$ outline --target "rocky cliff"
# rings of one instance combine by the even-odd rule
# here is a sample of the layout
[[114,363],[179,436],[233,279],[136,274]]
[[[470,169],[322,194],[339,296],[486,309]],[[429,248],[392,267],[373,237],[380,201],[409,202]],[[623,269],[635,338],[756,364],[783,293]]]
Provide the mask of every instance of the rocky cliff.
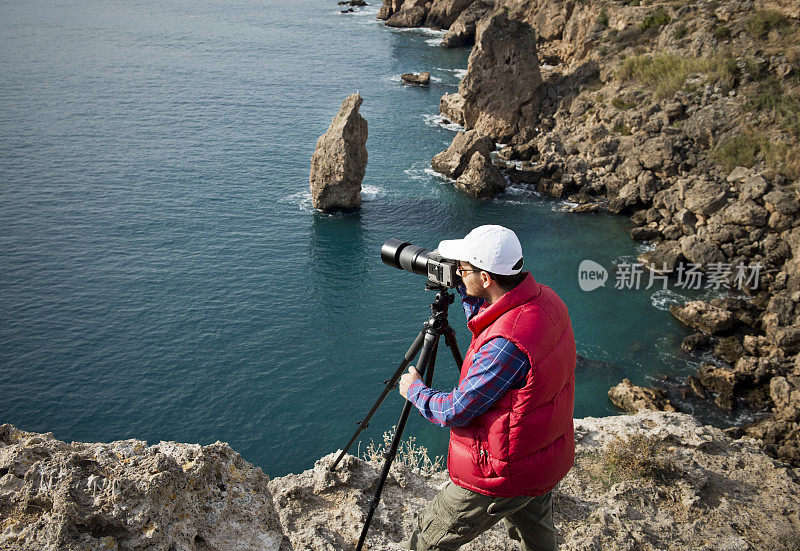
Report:
[[[646,267],[685,281],[687,267],[735,291],[729,297],[672,310],[691,333],[683,344],[687,353],[714,357],[686,382],[684,392],[708,398],[727,411],[742,407],[771,411],[773,416],[745,429],[752,435],[766,440],[777,454],[800,464],[800,115],[800,4],[790,0],[700,0],[696,1],[624,0],[567,1],[553,0],[475,0],[471,2],[427,2],[429,13],[446,11],[453,20],[443,41],[445,47],[476,43],[458,93],[443,96],[440,106],[443,115],[485,138],[498,150],[490,155],[509,181],[576,204],[576,213],[606,210],[631,218],[631,238],[649,243],[651,250],[639,259]],[[453,176],[455,186],[474,195],[503,190],[491,170],[471,172],[469,185]],[[451,166],[468,166],[474,153],[466,150],[462,159],[449,160]],[[425,24],[446,27],[446,19],[427,20]]]
[[[224,550],[353,550],[378,476],[379,464],[348,455],[335,473],[328,470],[336,454],[324,456],[311,470],[271,479],[221,442],[206,446],[163,442],[153,445],[134,440],[103,444],[63,443],[46,434],[27,433],[5,424],[0,429],[0,550],[86,549],[175,551]],[[736,440],[681,413],[646,412],[634,415],[576,420],[577,464],[555,490],[555,518],[562,549],[745,549],[795,550],[800,544],[800,472],[768,457],[757,441],[747,437]],[[417,515],[447,479],[445,473],[420,470],[420,450],[411,443],[393,466],[367,540],[368,549],[398,549]],[[499,525],[462,550],[491,551],[517,549]]]
[[318,139],[311,161],[311,169],[309,178],[313,207],[322,210],[346,209],[358,207],[361,203],[361,185],[365,173],[368,156],[366,146],[368,127],[366,120],[358,112],[363,99],[356,92],[345,99],[326,132]]

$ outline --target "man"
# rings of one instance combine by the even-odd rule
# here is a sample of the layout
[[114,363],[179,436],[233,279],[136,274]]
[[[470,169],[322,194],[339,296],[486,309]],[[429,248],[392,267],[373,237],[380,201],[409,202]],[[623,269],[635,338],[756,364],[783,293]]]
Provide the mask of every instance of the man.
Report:
[[502,519],[513,539],[520,541],[522,550],[557,550],[550,491],[566,474],[574,463],[574,434],[572,421],[574,398],[575,343],[567,308],[553,290],[536,282],[530,272],[522,272],[522,248],[514,232],[501,226],[491,225],[476,228],[463,239],[442,241],[437,249],[443,257],[457,260],[463,284],[457,288],[462,297],[472,339],[464,359],[458,387],[447,393],[427,388],[413,365],[400,379],[399,392],[433,423],[451,428],[448,456],[449,482],[419,516],[414,530],[405,547],[418,550],[453,550],[470,541]]

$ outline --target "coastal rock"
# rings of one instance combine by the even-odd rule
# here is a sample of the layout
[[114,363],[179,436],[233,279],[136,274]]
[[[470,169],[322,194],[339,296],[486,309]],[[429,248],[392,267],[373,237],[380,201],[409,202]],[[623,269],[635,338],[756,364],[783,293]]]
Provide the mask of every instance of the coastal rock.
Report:
[[430,0],[404,0],[399,9],[391,15],[386,22],[386,26],[405,28],[421,27],[425,22],[431,4]]
[[470,6],[475,0],[433,0],[425,22],[425,26],[433,28],[447,29],[451,26],[464,10]]
[[727,192],[725,186],[718,182],[709,182],[705,180],[699,179],[684,192],[683,203],[688,210],[704,216],[709,216],[726,204],[727,200]]
[[747,226],[765,226],[769,215],[767,210],[751,200],[739,200],[728,205],[722,212],[723,219],[726,223]]
[[442,40],[442,45],[446,47],[457,47],[470,45],[474,43],[475,39],[475,35],[478,23],[491,12],[494,7],[493,1],[487,0],[474,0],[457,18],[449,27]]
[[461,190],[477,198],[489,198],[501,192],[505,187],[505,180],[500,170],[492,164],[491,160],[480,151],[476,151],[472,155],[466,168],[462,174],[458,177],[455,184],[456,188]]
[[449,148],[433,157],[431,164],[434,170],[450,178],[457,179],[465,170],[476,151],[489,160],[491,152],[494,148],[492,141],[475,130],[457,133]]
[[402,4],[403,0],[383,0],[383,3],[381,7],[377,16],[377,19],[385,21],[391,17],[391,15],[397,11],[398,7]]
[[366,146],[368,131],[366,120],[358,112],[363,99],[356,92],[344,100],[338,113],[333,119],[327,131],[318,140],[311,161],[310,184],[313,207],[322,210],[331,210],[341,208],[354,208],[361,204],[361,185],[365,172],[368,156]]
[[[566,551],[593,549],[630,549],[632,540],[644,549],[791,549],[800,524],[800,491],[794,471],[772,461],[752,438],[730,439],[719,429],[699,424],[693,417],[678,413],[644,411],[637,414],[575,420],[576,464],[554,492],[554,521],[559,534],[559,547]],[[356,544],[381,463],[346,456],[342,465],[332,474],[328,469],[335,455],[320,459],[311,470],[271,480],[269,487],[294,549],[350,549]],[[396,550],[411,531],[417,516],[448,479],[444,472],[429,474],[401,454],[391,467],[383,495],[367,537],[369,549]],[[459,548],[463,551],[505,551],[518,548],[500,522],[479,538]]]
[[713,364],[709,362],[703,362],[698,373],[698,379],[702,385],[716,393],[715,403],[721,408],[729,411],[735,408],[736,402],[735,392],[736,386],[741,382],[741,375],[733,369]]
[[635,385],[626,377],[622,382],[611,388],[608,392],[609,399],[618,407],[629,412],[637,412],[645,409],[657,411],[669,411],[674,412],[678,410],[673,406],[663,390],[643,387]]
[[679,264],[684,259],[681,248],[679,243],[675,241],[664,241],[656,246],[654,250],[646,252],[638,256],[638,260],[644,264],[649,270],[660,271],[673,272]]
[[735,326],[736,320],[731,312],[715,306],[703,301],[695,300],[687,303],[683,306],[674,305],[670,307],[670,313],[684,324],[696,329],[712,334],[717,334],[722,333],[731,329]]
[[707,270],[710,264],[724,262],[725,256],[717,245],[708,242],[695,235],[681,237],[679,240],[683,256],[691,262],[700,265],[703,270]]
[[47,434],[28,433],[4,424],[0,446],[0,510],[3,516],[0,548],[32,551],[58,549],[149,549],[161,551],[172,549],[228,549],[290,551],[268,487],[269,478],[260,469],[248,463],[226,444],[219,442],[207,446],[162,442],[150,446],[139,440],[118,441],[106,444],[64,443]]
[[464,113],[463,115],[464,99],[457,92],[452,94],[445,94],[441,97],[439,105],[440,113],[451,121],[463,126],[464,124]]
[[[164,442],[152,447],[135,440],[105,444],[65,444],[48,435],[26,433],[2,424],[0,436],[0,503],[4,507],[0,548],[12,550],[90,549],[213,550],[341,550],[355,547],[378,476],[382,458],[380,446],[372,449],[368,462],[346,454],[336,471],[329,471],[337,452],[321,458],[310,470],[270,479],[221,442],[204,447]],[[800,488],[796,471],[768,457],[758,442],[748,437],[735,439],[682,413],[643,411],[637,414],[575,420],[575,465],[554,491],[554,518],[561,550],[574,551],[589,549],[628,549],[632,540],[644,549],[757,549],[794,550],[800,528]],[[449,479],[414,441],[407,441],[392,465],[366,541],[366,548],[395,551],[410,533],[418,515]],[[462,551],[506,551],[517,547],[500,522],[476,540],[461,547]],[[772,419],[747,431],[765,437],[793,426],[789,421]],[[776,394],[786,390],[776,382]]]
[[430,72],[423,72],[418,74],[414,73],[405,73],[401,75],[401,79],[405,82],[412,84],[421,85],[428,85],[430,82]]
[[503,12],[498,12],[480,23],[477,30],[477,40],[469,58],[467,73],[460,83],[459,93],[464,99],[464,116],[467,129],[475,129],[497,141],[507,141],[524,127],[532,127],[538,112],[538,89],[542,82],[537,53],[537,40],[535,31],[525,23],[511,19]]

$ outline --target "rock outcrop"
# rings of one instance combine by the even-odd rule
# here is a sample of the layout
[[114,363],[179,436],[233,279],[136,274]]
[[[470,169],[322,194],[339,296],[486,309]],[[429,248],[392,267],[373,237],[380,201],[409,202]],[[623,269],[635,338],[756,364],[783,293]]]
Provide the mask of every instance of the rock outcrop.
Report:
[[456,179],[455,187],[477,198],[489,198],[493,197],[499,193],[507,186],[502,172],[492,164],[491,159],[479,151],[475,151],[469,159],[467,166],[460,176]]
[[643,387],[634,384],[627,377],[620,383],[608,391],[609,399],[618,407],[629,412],[637,412],[642,410],[665,411],[675,412],[677,410],[670,401],[663,390]]
[[173,550],[228,549],[289,551],[291,547],[286,539],[268,487],[269,478],[259,469],[246,462],[226,444],[219,442],[206,446],[165,442],[149,446],[144,441],[128,440],[105,444],[63,443],[49,434],[27,433],[6,424],[0,428],[0,548],[13,550],[88,549],[124,550],[131,549]]
[[458,16],[455,20],[449,27],[442,40],[442,45],[446,47],[457,47],[470,45],[474,43],[476,31],[478,23],[492,11],[494,7],[494,3],[490,0],[476,0],[463,11]]
[[[649,269],[669,272],[673,284],[699,275],[719,293],[728,289],[747,298],[721,305],[731,316],[698,352],[716,355],[716,366],[740,373],[732,392],[702,388],[699,377],[686,391],[708,396],[724,409],[745,405],[774,413],[746,430],[766,441],[775,452],[800,464],[800,425],[777,404],[770,380],[796,373],[800,346],[800,152],[800,131],[795,123],[800,115],[800,11],[791,0],[698,1],[693,3],[530,0],[476,0],[460,12],[443,38],[443,45],[469,45],[494,20],[520,26],[507,41],[497,26],[496,39],[483,41],[492,48],[476,45],[458,93],[445,96],[439,106],[444,116],[505,145],[493,160],[513,183],[578,204],[575,212],[605,209],[632,219],[631,237],[654,247],[639,258]],[[521,50],[530,51],[541,76],[541,85],[517,88],[525,57]],[[486,64],[472,63],[483,48]],[[755,338],[764,343],[749,349],[744,343]],[[720,343],[723,338],[736,338],[738,347]],[[746,351],[740,358],[730,352],[741,347]]]
[[448,29],[465,9],[469,7],[475,0],[433,0],[426,19],[426,26],[431,28]]
[[494,147],[492,141],[475,130],[469,130],[457,134],[450,146],[444,151],[438,154],[432,159],[431,164],[434,170],[452,179],[457,179],[465,171],[475,152],[488,159]]
[[349,96],[344,100],[338,113],[333,119],[327,131],[318,139],[311,161],[310,184],[313,207],[322,210],[329,210],[358,207],[361,203],[361,185],[365,172],[368,156],[366,146],[368,131],[366,120],[358,112],[363,99],[356,93]]
[[[336,472],[328,470],[337,454],[322,457],[312,469],[270,480],[223,443],[202,446],[162,442],[153,446],[134,440],[104,444],[63,443],[47,435],[25,433],[5,424],[0,429],[0,548],[36,551],[53,549],[252,550],[350,550],[358,540],[381,464],[346,455]],[[800,473],[768,457],[756,440],[746,437],[737,440],[682,413],[645,412],[629,415],[575,420],[576,465],[554,491],[554,512],[560,547],[565,550],[646,548],[671,550],[698,549],[752,549],[795,550],[800,537]],[[447,480],[446,473],[420,469],[421,450],[412,445],[395,460],[365,543],[371,549],[396,550],[411,530],[416,517]],[[466,551],[504,551],[517,548],[500,523],[476,540],[460,548]],[[784,396],[787,390],[776,383],[776,394]]]
[[392,27],[418,27],[423,26],[426,20],[431,3],[430,0],[404,0],[400,6],[386,21],[386,25]]
[[465,100],[463,109],[466,129],[474,129],[496,141],[507,142],[516,134],[535,123],[538,110],[538,89],[542,82],[536,44],[537,40],[535,31],[526,23],[509,18],[504,12],[497,12],[482,22],[478,27],[476,44],[469,58],[467,73],[459,85],[459,95]]
[[423,72],[419,73],[405,73],[401,75],[401,79],[405,82],[410,84],[423,85],[428,85],[430,82],[430,72]]

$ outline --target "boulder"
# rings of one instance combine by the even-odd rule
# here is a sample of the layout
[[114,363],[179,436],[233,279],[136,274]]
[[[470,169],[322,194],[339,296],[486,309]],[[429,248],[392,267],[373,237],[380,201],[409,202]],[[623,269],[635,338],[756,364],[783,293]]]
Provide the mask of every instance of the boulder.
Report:
[[450,178],[456,179],[463,173],[475,152],[479,152],[488,159],[494,147],[492,141],[475,130],[457,133],[449,148],[433,157],[431,164],[434,170]]
[[440,113],[451,121],[463,126],[464,124],[464,116],[463,112],[464,102],[464,98],[457,93],[445,94],[441,97],[439,105]]
[[776,326],[767,328],[767,337],[778,347],[788,353],[795,353],[800,352],[800,324],[787,327]]
[[702,301],[697,300],[688,302],[683,306],[674,305],[670,307],[670,313],[680,321],[688,326],[708,333],[715,334],[722,333],[731,329],[735,326],[736,320],[733,314],[729,311],[712,305]]
[[442,45],[446,47],[457,47],[470,45],[474,43],[477,26],[480,20],[487,16],[493,8],[493,3],[483,0],[476,0],[461,12],[457,18],[449,27],[442,40]]
[[648,170],[670,170],[675,167],[675,163],[673,159],[674,149],[672,142],[667,136],[658,136],[646,140],[642,145],[640,151],[640,161],[643,167]]
[[683,256],[691,262],[701,265],[702,269],[707,270],[710,264],[724,262],[726,258],[719,247],[713,243],[708,242],[695,235],[680,237],[679,242]]
[[703,386],[713,391],[717,394],[714,402],[721,408],[730,411],[736,406],[735,389],[740,382],[740,375],[734,370],[724,367],[715,365],[709,362],[703,362],[698,372],[698,379]]
[[625,378],[622,382],[611,388],[608,392],[609,399],[618,407],[626,411],[634,413],[646,409],[656,411],[669,411],[673,412],[678,410],[671,403],[663,390],[636,386],[629,379]]
[[310,184],[313,207],[322,210],[358,207],[361,203],[361,185],[365,172],[368,156],[366,146],[368,131],[366,120],[358,112],[363,99],[356,93],[347,97],[343,102],[339,111],[332,121],[327,131],[318,139],[311,161]]
[[425,22],[425,26],[433,28],[448,29],[452,25],[465,9],[469,7],[475,0],[433,0]]
[[707,216],[711,215],[727,203],[727,191],[725,186],[719,182],[709,182],[705,180],[698,180],[684,192],[684,205],[686,209],[700,215]]
[[[791,382],[786,377],[780,376],[771,378],[769,387],[770,397],[773,403],[773,410],[776,416],[782,419],[793,421],[800,421],[800,388]],[[798,382],[796,378],[794,382]]]
[[527,24],[517,20],[509,19],[505,12],[497,12],[478,25],[476,45],[469,56],[467,73],[460,83],[459,93],[464,99],[464,116],[467,129],[473,128],[497,141],[508,141],[524,127],[533,127],[538,111],[538,89],[542,83],[537,52],[537,39],[535,31]]
[[412,84],[421,85],[428,85],[430,82],[430,72],[423,72],[419,73],[405,73],[401,75],[401,79],[405,82]]
[[754,226],[761,227],[766,225],[769,215],[767,210],[751,200],[740,200],[729,204],[722,212],[722,218],[726,223],[745,226]]
[[500,170],[492,164],[491,160],[484,153],[479,151],[475,151],[470,158],[467,166],[463,173],[456,179],[455,187],[477,198],[489,198],[501,192],[505,187],[505,180]]
[[664,241],[656,246],[654,250],[639,255],[638,260],[644,264],[648,269],[652,270],[673,272],[677,266],[684,258],[678,241]]
[[711,342],[711,338],[708,333],[698,332],[687,336],[682,340],[681,347],[682,351],[693,351],[708,347]]
[[753,169],[739,166],[733,169],[727,178],[727,181],[734,184],[738,192],[741,199],[749,200],[757,199],[765,194],[769,186],[765,179]]
[[405,0],[401,5],[399,10],[395,11],[386,21],[386,25],[390,27],[410,28],[423,26],[425,22],[430,4],[430,0]]

